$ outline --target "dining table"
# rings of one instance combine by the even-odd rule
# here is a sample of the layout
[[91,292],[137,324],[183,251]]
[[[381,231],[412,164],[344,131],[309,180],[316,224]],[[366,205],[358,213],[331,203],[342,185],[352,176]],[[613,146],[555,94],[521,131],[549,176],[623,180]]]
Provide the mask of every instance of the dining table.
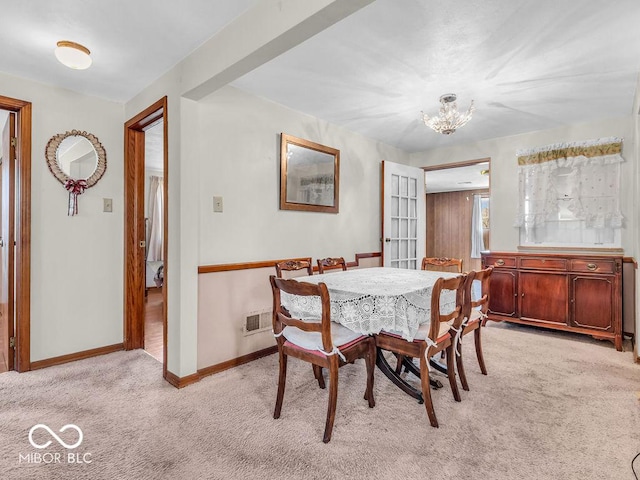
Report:
[[[431,294],[433,286],[438,278],[452,278],[461,274],[452,272],[416,270],[386,267],[372,267],[325,273],[316,275],[295,277],[297,281],[317,284],[324,283],[329,291],[331,314],[331,320],[341,324],[350,329],[365,335],[374,335],[383,330],[399,335],[409,341],[413,341],[420,325],[430,323],[431,315]],[[303,319],[318,319],[321,315],[322,309],[319,297],[301,297],[287,294],[283,291],[281,299],[282,303],[292,316]],[[377,348],[376,364],[385,376],[404,391],[422,403],[422,393],[399,375],[389,364],[380,348]],[[444,290],[441,296],[440,305],[441,312],[446,313],[455,310],[456,292]],[[407,369],[419,376],[419,369],[407,358],[404,363]],[[446,367],[432,360],[433,367],[446,373]],[[442,386],[441,382],[430,378],[432,386],[438,388]]]

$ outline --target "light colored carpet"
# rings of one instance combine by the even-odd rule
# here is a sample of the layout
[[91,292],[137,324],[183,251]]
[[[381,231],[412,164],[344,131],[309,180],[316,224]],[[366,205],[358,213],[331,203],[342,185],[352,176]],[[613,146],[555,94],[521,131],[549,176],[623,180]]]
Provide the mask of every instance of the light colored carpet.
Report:
[[[454,403],[447,383],[432,396],[441,428],[430,428],[423,405],[408,397],[376,370],[375,387],[376,408],[369,409],[364,398],[365,378],[363,361],[341,368],[337,416],[331,443],[322,443],[328,391],[319,390],[308,365],[291,359],[282,415],[278,421],[272,418],[277,378],[277,356],[273,355],[205,379],[180,391],[161,380],[161,365],[142,351],[122,352],[23,374],[8,373],[0,376],[0,479],[409,479],[434,478],[477,479],[634,479],[630,461],[640,450],[639,400],[640,366],[633,363],[631,352],[617,353],[610,344],[581,337],[509,325],[490,324],[484,331],[488,376],[480,375],[470,340],[464,344],[471,392],[462,392],[462,403]],[[39,444],[54,440],[49,448],[38,450],[29,444],[28,431],[41,422],[56,432],[65,424],[78,424],[85,436],[80,447],[66,450],[41,428],[32,436]],[[61,453],[63,459],[71,451],[92,461],[86,464],[20,462],[20,456],[36,452]],[[70,444],[78,438],[72,430],[58,434]]]

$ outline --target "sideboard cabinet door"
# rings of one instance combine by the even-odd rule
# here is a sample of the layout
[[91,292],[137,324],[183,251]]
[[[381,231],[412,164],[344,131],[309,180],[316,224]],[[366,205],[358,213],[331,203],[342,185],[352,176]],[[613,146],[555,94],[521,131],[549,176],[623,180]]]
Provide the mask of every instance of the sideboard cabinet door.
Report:
[[490,284],[489,307],[490,313],[511,317],[518,317],[517,306],[517,270],[494,268],[491,277]]
[[571,275],[571,300],[572,304],[571,325],[576,327],[580,327],[599,330],[609,332],[613,332],[614,324],[614,305],[616,304],[614,294],[615,290],[614,285],[614,276],[591,276]]
[[568,278],[566,274],[559,274],[540,272],[531,272],[519,271],[520,317],[524,320],[529,320],[538,322],[560,324],[566,325],[568,316]]

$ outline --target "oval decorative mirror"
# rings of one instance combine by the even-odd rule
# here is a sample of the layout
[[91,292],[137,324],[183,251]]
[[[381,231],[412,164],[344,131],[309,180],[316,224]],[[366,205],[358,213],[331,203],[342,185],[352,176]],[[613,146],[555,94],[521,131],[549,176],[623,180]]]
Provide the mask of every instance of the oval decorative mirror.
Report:
[[62,134],[54,135],[49,141],[45,150],[45,155],[48,167],[54,176],[65,188],[69,193],[68,215],[74,215],[78,213],[78,196],[88,188],[94,186],[106,171],[106,152],[96,136],[84,131],[72,130]]

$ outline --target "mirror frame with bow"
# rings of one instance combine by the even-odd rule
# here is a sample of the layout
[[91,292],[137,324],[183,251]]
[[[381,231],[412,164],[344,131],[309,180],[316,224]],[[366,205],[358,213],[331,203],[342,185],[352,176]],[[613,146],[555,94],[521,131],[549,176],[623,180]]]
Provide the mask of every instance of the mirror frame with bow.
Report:
[[[77,197],[93,186],[101,179],[105,172],[107,167],[107,162],[106,151],[96,136],[85,131],[73,130],[61,134],[57,134],[52,137],[47,144],[45,151],[45,156],[47,163],[49,169],[53,175],[65,188],[69,193],[68,215],[72,216],[78,213],[78,208]],[[58,160],[58,149],[63,140],[71,136],[81,136],[87,139],[92,145],[96,154],[97,160],[95,169],[91,175],[85,179],[81,178],[74,178],[63,171]]]

